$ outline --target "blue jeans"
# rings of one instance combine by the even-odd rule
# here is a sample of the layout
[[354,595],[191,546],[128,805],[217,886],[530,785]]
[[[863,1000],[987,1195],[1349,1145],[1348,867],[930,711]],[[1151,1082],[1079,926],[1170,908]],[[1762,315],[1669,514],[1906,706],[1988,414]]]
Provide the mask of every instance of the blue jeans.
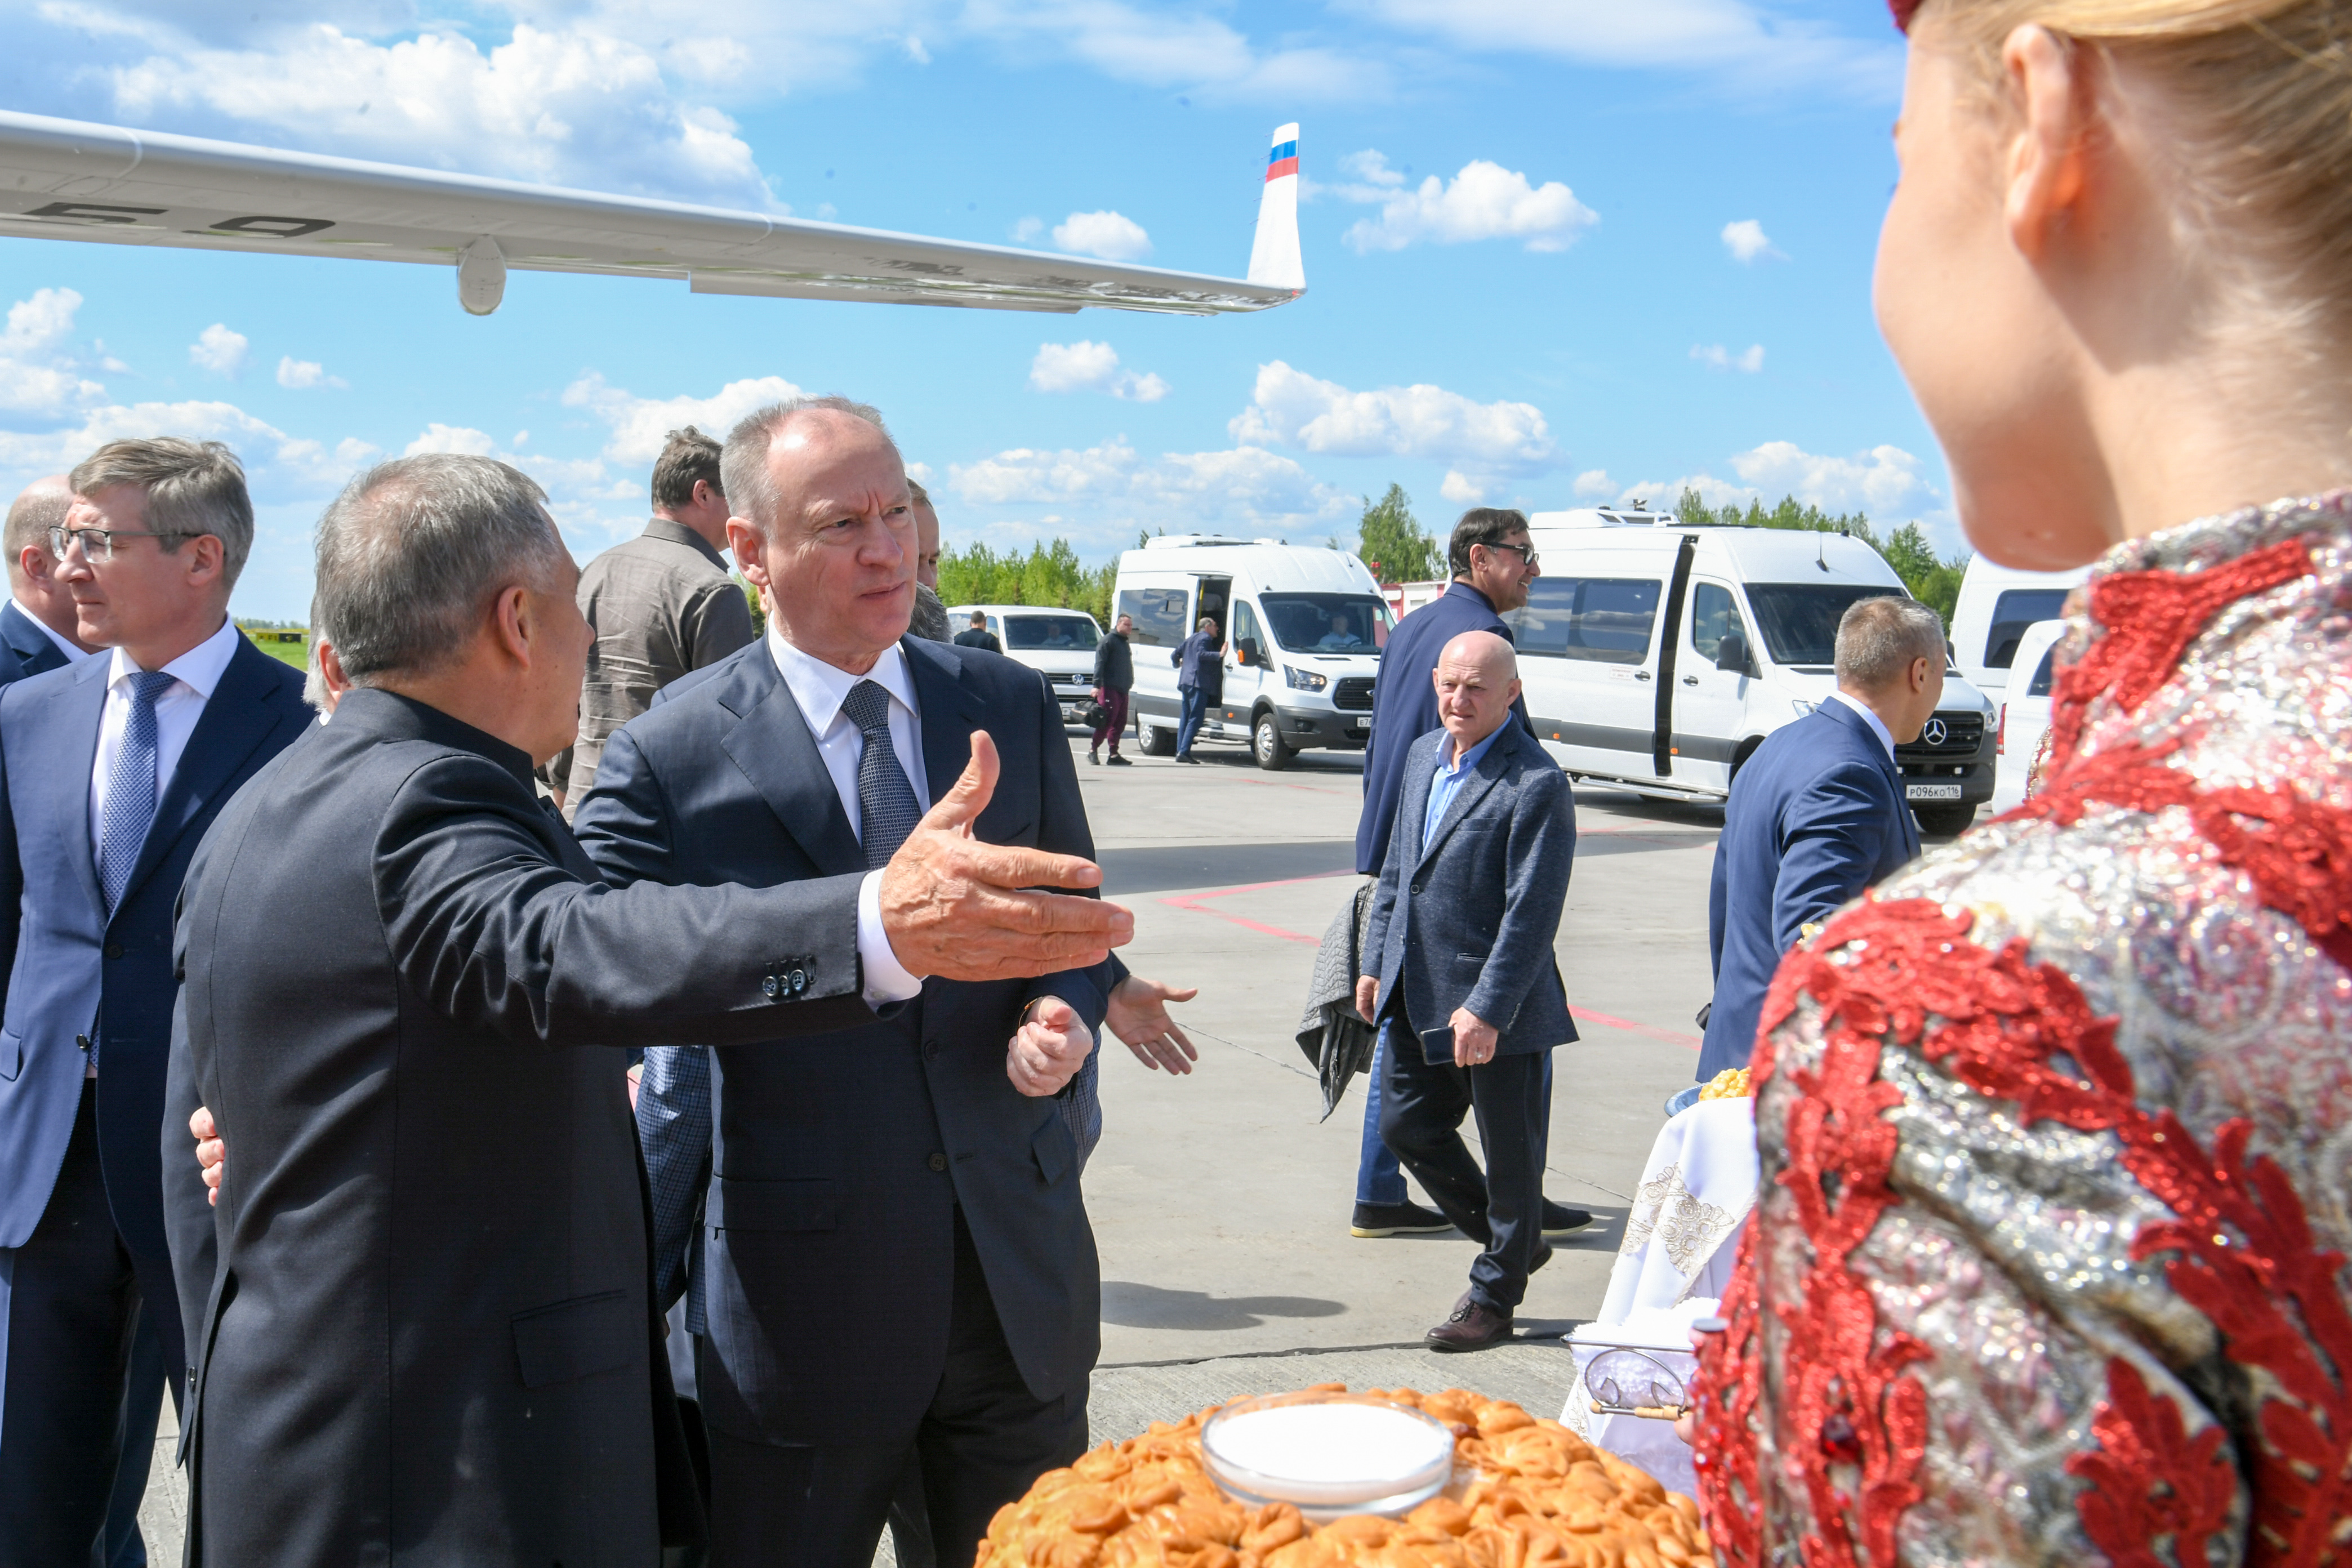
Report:
[[[1393,1206],[1410,1199],[1399,1158],[1381,1139],[1380,1124],[1393,1022],[1382,1024],[1373,1063],[1366,1074],[1367,1098],[1360,1147],[1356,1203]],[[1541,1105],[1536,1156],[1539,1167],[1548,1157],[1548,1134],[1552,1087],[1551,1053],[1545,1053],[1540,1092]]]
[[1186,755],[1190,753],[1204,716],[1205,705],[1202,689],[1196,686],[1180,689],[1181,710],[1177,742],[1177,755]]

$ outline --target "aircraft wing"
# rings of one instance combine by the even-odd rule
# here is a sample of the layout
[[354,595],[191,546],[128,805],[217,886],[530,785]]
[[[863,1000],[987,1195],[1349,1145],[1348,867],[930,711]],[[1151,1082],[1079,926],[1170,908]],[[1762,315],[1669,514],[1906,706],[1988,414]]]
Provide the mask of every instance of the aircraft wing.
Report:
[[684,279],[694,292],[1071,312],[1089,306],[1196,315],[1254,311],[1286,302],[1302,293],[1294,209],[1274,214],[1290,231],[1273,242],[1279,262],[1254,282],[704,206],[562,189],[0,111],[0,235],[456,266],[462,304],[476,315],[497,309],[509,268]]

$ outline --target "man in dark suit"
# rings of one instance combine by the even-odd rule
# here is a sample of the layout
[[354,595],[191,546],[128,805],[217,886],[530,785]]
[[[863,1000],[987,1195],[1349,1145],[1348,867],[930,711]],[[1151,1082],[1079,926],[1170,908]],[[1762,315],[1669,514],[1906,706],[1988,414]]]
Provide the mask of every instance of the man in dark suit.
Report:
[[[908,1462],[917,1463],[939,1562],[968,1562],[995,1510],[1086,1448],[1087,1379],[1099,1345],[1098,1263],[1078,1184],[1078,1149],[1053,1099],[1074,1080],[1104,1016],[1107,965],[1073,966],[1033,981],[974,984],[867,974],[906,1000],[905,1011],[789,1050],[714,1050],[715,1126],[701,1262],[707,1332],[698,1383],[712,1449],[714,1563],[864,1567]],[[828,397],[761,409],[736,427],[724,458],[732,548],[772,606],[765,641],[696,679],[616,734],[577,821],[583,842],[609,882],[630,887],[730,881],[790,889],[877,863],[925,801],[942,792],[975,734],[991,734],[1003,766],[980,836],[1070,855],[1090,855],[1091,840],[1057,705],[1032,670],[984,652],[907,637],[916,549],[902,459],[871,409]]]
[[[1539,569],[1524,515],[1515,510],[1480,508],[1466,511],[1454,529],[1447,550],[1454,580],[1441,596],[1400,621],[1384,647],[1363,772],[1364,800],[1357,837],[1357,870],[1376,877],[1381,868],[1405,781],[1404,757],[1412,742],[1440,727],[1432,679],[1441,652],[1456,636],[1477,629],[1512,640],[1502,616],[1524,606]],[[1384,1030],[1368,1081],[1351,1234],[1360,1238],[1436,1233],[1451,1228],[1444,1217],[1412,1202],[1398,1161],[1380,1134],[1388,1048]],[[1546,1201],[1542,1211],[1545,1235],[1560,1237],[1591,1224],[1590,1213]],[[1533,734],[1523,700],[1513,710],[1517,721]]]
[[79,637],[77,615],[69,590],[57,576],[58,562],[50,551],[48,533],[65,521],[73,497],[65,475],[38,479],[15,498],[5,516],[5,535],[10,596],[0,611],[0,685],[75,663],[97,651]]
[[[89,1563],[120,1470],[144,1477],[166,1371],[176,1401],[187,1359],[166,1245],[158,1143],[175,984],[169,939],[184,870],[206,828],[238,785],[309,727],[298,674],[248,645],[227,617],[227,600],[252,542],[252,510],[236,459],[219,444],[157,440],[112,442],[74,470],[76,503],[44,549],[78,608],[80,637],[115,651],[15,683],[0,694],[0,958],[6,972],[0,1068],[0,1563]],[[152,1333],[163,1355],[134,1385],[132,1347]]]
[[[530,769],[572,741],[590,632],[575,601],[577,573],[531,480],[489,459],[438,454],[391,461],[355,479],[320,523],[319,612],[352,686],[322,725],[226,810],[190,870],[178,944],[190,988],[175,1031],[171,1114],[173,1245],[198,1357],[186,1428],[194,1560],[216,1565],[386,1562],[648,1565],[700,1523],[648,1296],[645,1198],[617,1051],[568,1048],[822,1035],[874,1017],[881,970],[999,981],[1101,960],[1128,925],[1112,905],[1013,889],[1099,882],[1091,866],[971,838],[995,767],[987,747],[884,865],[788,887],[604,888],[554,810],[533,794]],[[212,1212],[181,1130],[201,1102],[229,1148]]]
[[983,612],[974,610],[970,616],[968,628],[956,634],[953,639],[955,646],[980,649],[993,653],[1003,653],[1002,644],[996,636],[986,629],[986,617]]
[[1919,854],[1916,822],[1906,798],[1894,748],[1916,741],[1942,697],[1947,657],[1941,623],[1935,611],[1905,597],[1858,600],[1842,616],[1834,648],[1837,689],[1810,714],[1771,733],[1739,770],[1732,786],[1712,871],[1709,910],[1715,985],[1697,1072],[1700,1084],[1725,1069],[1748,1066],[1766,993],[1784,953],[1836,910]]
[[[1494,633],[1472,630],[1446,644],[1432,681],[1443,726],[1406,748],[1399,810],[1370,913],[1356,1005],[1365,1020],[1392,1025],[1381,1134],[1454,1225],[1486,1247],[1471,1270],[1470,1289],[1426,1339],[1435,1351],[1476,1351],[1507,1339],[1529,1275],[1550,1257],[1540,1220],[1545,1063],[1552,1047],[1577,1039],[1553,948],[1572,867],[1576,834],[1572,796],[1565,775],[1513,715],[1521,692],[1511,644]],[[1475,1110],[1486,1165],[1483,1173],[1459,1137],[1462,1120]]]

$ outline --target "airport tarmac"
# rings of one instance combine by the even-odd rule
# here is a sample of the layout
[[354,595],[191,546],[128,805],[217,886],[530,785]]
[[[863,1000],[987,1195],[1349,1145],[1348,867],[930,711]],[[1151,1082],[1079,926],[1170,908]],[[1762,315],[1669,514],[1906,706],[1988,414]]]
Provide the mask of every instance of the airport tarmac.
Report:
[[[1087,766],[1082,737],[1072,742],[1109,896],[1135,910],[1138,936],[1123,955],[1138,973],[1202,989],[1175,1013],[1202,1053],[1194,1072],[1180,1079],[1147,1068],[1113,1039],[1103,1055],[1104,1136],[1084,1176],[1103,1279],[1103,1345],[1090,1407],[1096,1441],[1116,1440],[1221,1399],[1323,1382],[1468,1387],[1556,1415],[1570,1375],[1558,1336],[1595,1313],[1665,1097],[1693,1079],[1699,1034],[1693,1016],[1710,994],[1706,893],[1721,810],[1579,788],[1579,854],[1556,948],[1581,1040],[1557,1051],[1547,1192],[1595,1214],[1594,1226],[1561,1244],[1531,1284],[1514,1345],[1467,1356],[1439,1356],[1418,1347],[1464,1289],[1476,1246],[1459,1235],[1359,1241],[1348,1234],[1362,1119],[1360,1086],[1324,1122],[1318,1085],[1295,1039],[1321,932],[1354,891],[1353,839],[1361,795],[1359,753],[1303,752],[1280,773],[1258,770],[1239,745],[1203,744],[1200,767],[1131,752],[1132,767]],[[181,1500],[165,1436],[148,1499],[150,1551],[175,1553]]]

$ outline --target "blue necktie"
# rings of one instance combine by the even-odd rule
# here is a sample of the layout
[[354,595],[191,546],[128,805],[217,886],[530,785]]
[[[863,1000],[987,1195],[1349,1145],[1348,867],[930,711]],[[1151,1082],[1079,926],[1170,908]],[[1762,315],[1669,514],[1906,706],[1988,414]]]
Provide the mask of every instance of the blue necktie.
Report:
[[914,793],[896,754],[888,726],[890,694],[876,681],[861,680],[845,698],[841,709],[858,728],[863,742],[857,774],[862,847],[868,870],[885,866],[918,824],[922,815]]
[[110,916],[119,903],[141,854],[156,810],[159,788],[156,700],[177,679],[164,671],[140,671],[130,674],[131,710],[110,776],[98,856],[100,880]]

